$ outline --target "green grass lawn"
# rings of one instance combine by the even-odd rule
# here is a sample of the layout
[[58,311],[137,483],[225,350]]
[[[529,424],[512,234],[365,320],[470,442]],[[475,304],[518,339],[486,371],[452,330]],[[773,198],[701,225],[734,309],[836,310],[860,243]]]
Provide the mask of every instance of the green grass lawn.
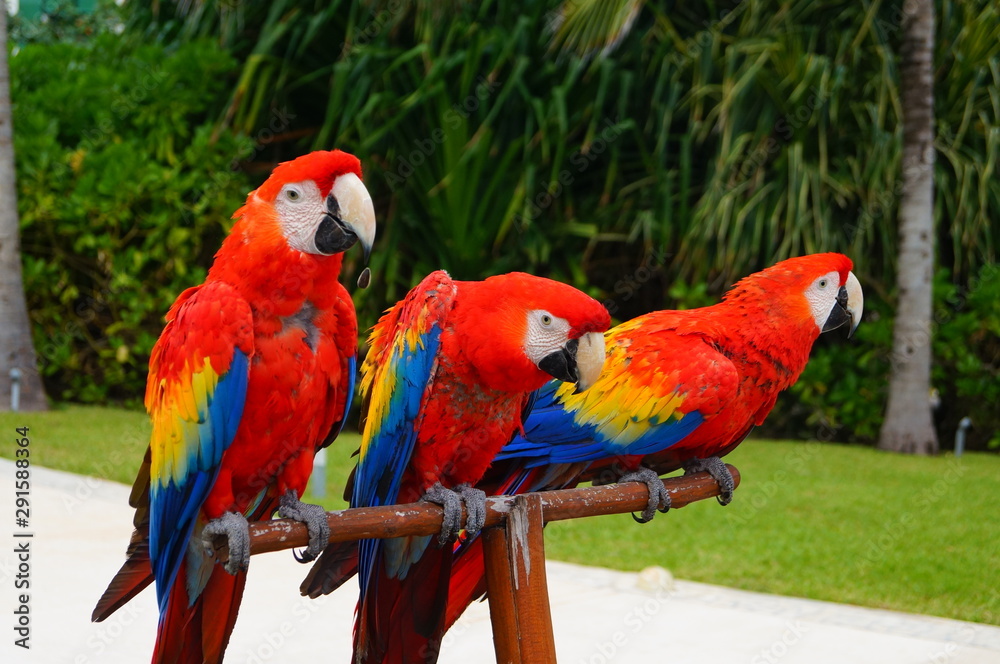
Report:
[[[552,523],[546,530],[547,555],[555,559],[627,570],[661,564],[680,578],[761,591],[1000,624],[1000,513],[995,502],[1000,488],[1000,456],[983,454],[922,458],[882,453],[871,449],[827,444],[749,440],[726,459],[740,469],[744,479],[732,504],[724,508],[710,500],[658,516],[651,524],[637,525],[626,514]],[[144,451],[150,431],[144,413],[112,409],[69,406],[41,414],[0,413],[0,425],[11,431],[17,426],[30,426],[34,464],[130,483]],[[327,496],[321,502],[331,509],[345,506],[341,496],[359,438],[345,433],[328,453]],[[13,457],[13,445],[0,449],[0,456]]]

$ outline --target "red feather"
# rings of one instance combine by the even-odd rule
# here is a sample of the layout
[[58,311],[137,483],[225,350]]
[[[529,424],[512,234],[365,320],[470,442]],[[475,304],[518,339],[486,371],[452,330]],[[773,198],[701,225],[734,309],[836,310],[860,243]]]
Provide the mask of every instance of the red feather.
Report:
[[[435,482],[449,488],[478,482],[500,448],[520,430],[522,413],[533,392],[551,378],[530,359],[526,348],[529,319],[540,309],[566,321],[569,327],[560,343],[606,329],[611,319],[601,303],[564,284],[523,274],[500,275],[481,282],[452,282],[444,272],[432,274],[383,317],[373,332],[362,385],[369,387],[365,430],[352,505],[371,504],[372,499],[402,503],[418,500]],[[452,556],[451,547],[441,548],[418,538],[362,546],[362,598],[358,609],[355,636],[355,662],[436,662],[444,621]],[[332,553],[322,556],[303,588],[307,594],[336,585],[339,578],[324,566],[344,563],[344,557]],[[415,432],[415,441],[398,477],[392,475],[393,451]],[[390,495],[381,489],[397,477],[401,481],[397,495]],[[419,412],[400,419],[399,411],[419,400]],[[428,348],[434,348],[433,365],[426,363]],[[429,366],[429,375],[415,375],[418,369]]]
[[[243,513],[251,520],[272,517],[281,495],[290,490],[300,498],[309,479],[315,452],[334,437],[343,420],[353,379],[351,368],[357,345],[357,324],[351,297],[338,280],[343,254],[329,256],[300,252],[288,246],[272,202],[284,183],[314,180],[325,196],[339,175],[361,172],[357,157],[338,151],[314,153],[280,165],[236,213],[236,223],[217,254],[204,285],[182,292],[167,315],[168,325],[153,352],[147,403],[152,412],[161,407],[158,394],[167,387],[189,376],[200,358],[208,358],[217,377],[224,374],[233,355],[233,336],[224,333],[233,320],[228,312],[244,310],[252,318],[251,341],[243,351],[250,360],[242,415],[228,448],[223,452],[214,482],[200,507],[194,538],[204,523],[227,512]],[[189,565],[183,560],[168,591],[159,626],[153,662],[220,662],[235,621],[245,582],[245,574],[231,576],[209,558],[199,562],[209,581],[196,597],[188,597]],[[102,620],[150,583],[153,573],[149,561],[150,499],[151,466],[149,452],[132,491],[136,530],[126,561],[94,611],[94,620]]]

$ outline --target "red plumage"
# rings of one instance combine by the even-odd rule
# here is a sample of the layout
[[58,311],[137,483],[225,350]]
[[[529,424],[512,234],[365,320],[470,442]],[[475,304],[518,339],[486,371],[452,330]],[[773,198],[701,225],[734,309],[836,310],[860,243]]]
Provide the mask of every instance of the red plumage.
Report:
[[[561,386],[546,385],[526,421],[524,434],[505,448],[478,486],[488,493],[519,493],[568,487],[591,478],[611,482],[624,471],[635,470],[641,463],[663,474],[694,461],[727,454],[771,413],[779,393],[794,383],[806,366],[813,343],[822,331],[860,320],[864,301],[848,257],[831,253],[789,259],[740,281],[717,305],[693,310],[653,312],[618,326],[606,333],[607,359],[603,375],[585,395],[575,395]],[[452,568],[445,630],[458,618],[471,601],[485,592],[481,541],[475,540],[460,547]]]
[[[611,320],[599,302],[566,285],[524,274],[500,275],[481,282],[455,282],[443,271],[429,276],[381,319],[371,334],[369,352],[362,371],[362,392],[366,394],[364,434],[351,499],[353,507],[413,502],[439,483],[448,489],[477,482],[497,452],[521,427],[521,418],[533,391],[543,385],[557,368],[588,384],[599,372],[604,353],[600,334]],[[427,637],[442,632],[452,549],[430,544],[430,538],[406,538],[360,543],[361,593],[355,635],[355,662],[434,662],[440,643]],[[353,571],[353,558],[341,546],[326,550],[302,586],[305,594],[328,592]],[[595,367],[592,343],[599,343]]]
[[[230,574],[203,553],[198,539],[205,524],[231,512],[252,520],[270,518],[287,491],[300,498],[310,477],[315,452],[337,436],[351,399],[358,327],[351,297],[338,280],[343,254],[316,251],[346,233],[346,247],[360,236],[368,249],[375,228],[370,200],[360,183],[361,167],[356,157],[339,151],[313,153],[280,165],[235,214],[236,222],[216,256],[205,283],[182,293],[168,312],[167,325],[152,354],[146,404],[154,423],[152,441],[129,500],[136,509],[135,530],[127,561],[94,610],[94,620],[103,620],[156,577],[161,613],[153,662],[220,662],[237,616],[246,573]],[[341,220],[332,191],[334,183],[346,176],[356,215]]]

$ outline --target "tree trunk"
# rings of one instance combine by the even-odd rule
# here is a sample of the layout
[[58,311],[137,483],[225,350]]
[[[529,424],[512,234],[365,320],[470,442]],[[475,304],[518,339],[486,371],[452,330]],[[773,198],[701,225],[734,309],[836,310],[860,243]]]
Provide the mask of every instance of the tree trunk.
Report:
[[930,400],[930,376],[932,357],[932,291],[934,260],[933,197],[934,140],[933,123],[933,77],[934,17],[932,0],[905,0],[904,12],[901,79],[903,116],[902,194],[899,208],[898,305],[895,319],[891,376],[887,411],[880,435],[879,448],[914,454],[932,454],[938,452],[938,442],[932,419]]
[[20,375],[20,410],[43,410],[48,407],[41,378],[37,367],[23,285],[19,236],[19,225],[16,194],[11,105],[9,83],[7,37],[7,9],[5,1],[0,0],[0,94],[0,410],[10,409],[12,384],[11,371],[18,368]]

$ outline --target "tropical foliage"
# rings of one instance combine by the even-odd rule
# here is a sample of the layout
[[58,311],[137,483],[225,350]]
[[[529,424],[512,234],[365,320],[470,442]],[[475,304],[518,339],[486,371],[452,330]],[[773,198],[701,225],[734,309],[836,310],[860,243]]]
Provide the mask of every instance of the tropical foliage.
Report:
[[83,44],[27,44],[11,60],[12,88],[25,287],[35,332],[35,344],[50,397],[87,401],[141,400],[146,366],[166,308],[181,290],[200,281],[225,231],[225,223],[249,187],[244,174],[230,170],[249,147],[205,118],[206,105],[212,100],[213,81],[233,70],[235,60],[209,43],[189,43],[167,52],[163,46],[105,35]]
[[[200,109],[217,128],[253,137],[258,150],[240,157],[244,170],[256,178],[272,163],[309,149],[342,146],[361,155],[382,225],[373,261],[374,287],[357,295],[364,326],[422,275],[442,266],[465,279],[519,268],[564,279],[605,298],[616,318],[625,319],[650,309],[708,302],[735,278],[788,255],[837,249],[852,255],[884,327],[892,310],[901,134],[898,65],[901,1],[660,3],[619,0],[601,2],[544,0],[522,3],[400,0],[237,3],[226,0],[186,0],[181,2],[129,3],[125,32],[172,52],[209,38],[240,64],[216,75]],[[972,277],[996,263],[1000,212],[1000,181],[994,176],[1000,136],[1000,43],[992,33],[1000,17],[994,2],[939,3],[937,74],[937,207],[940,256],[952,292],[968,301],[963,314],[980,305],[969,294]],[[880,416],[884,361],[857,365],[833,358],[865,353],[859,344],[817,349],[816,371],[777,420],[785,433],[808,430],[821,411],[841,427],[836,437],[868,439]],[[952,377],[961,360],[942,351],[937,357],[948,382],[939,386],[949,414],[963,409]],[[967,347],[988,376],[1000,363],[987,333]],[[819,379],[837,395],[820,394]]]

